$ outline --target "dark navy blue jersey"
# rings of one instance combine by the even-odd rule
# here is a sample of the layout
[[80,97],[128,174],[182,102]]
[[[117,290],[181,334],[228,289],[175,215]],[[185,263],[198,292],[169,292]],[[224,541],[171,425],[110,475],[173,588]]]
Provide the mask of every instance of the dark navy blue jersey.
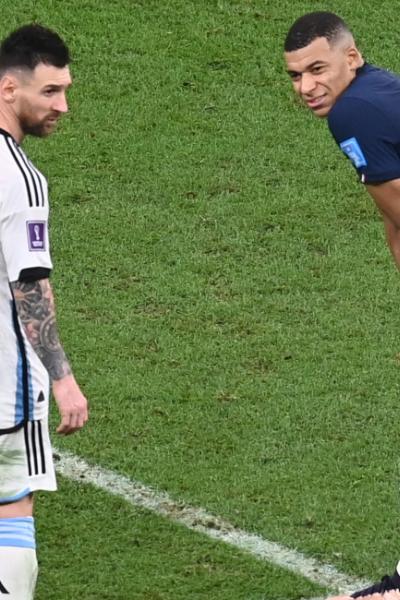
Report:
[[328,124],[331,132],[337,143],[345,154],[351,161],[356,169],[363,183],[377,183],[400,178],[400,78],[392,73],[368,64],[357,70],[356,77],[335,103],[328,115]]

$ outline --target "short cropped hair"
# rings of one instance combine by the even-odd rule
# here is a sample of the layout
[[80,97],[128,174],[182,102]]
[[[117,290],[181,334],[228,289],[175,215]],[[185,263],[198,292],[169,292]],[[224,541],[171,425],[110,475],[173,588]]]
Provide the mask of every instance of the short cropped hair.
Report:
[[0,77],[9,69],[20,69],[32,71],[41,63],[51,66],[62,68],[66,66],[70,63],[70,53],[65,43],[57,33],[38,24],[30,24],[19,28],[11,33],[8,37],[3,40],[0,47]]
[[335,14],[330,12],[312,12],[304,15],[296,20],[290,29],[286,37],[284,48],[286,52],[294,51],[306,47],[316,39],[320,37],[326,38],[329,43],[334,43],[345,34],[351,34],[350,30],[345,22]]

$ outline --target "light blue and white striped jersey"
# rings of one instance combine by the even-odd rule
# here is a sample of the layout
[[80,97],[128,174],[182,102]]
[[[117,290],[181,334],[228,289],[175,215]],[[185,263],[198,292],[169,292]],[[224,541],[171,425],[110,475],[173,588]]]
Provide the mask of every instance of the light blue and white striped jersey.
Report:
[[25,335],[21,322],[17,314],[10,283],[18,280],[21,273],[28,273],[34,269],[44,277],[50,275],[52,264],[49,250],[48,227],[48,192],[46,179],[32,164],[10,134],[0,128],[0,432],[16,430],[27,421],[45,418],[48,410],[49,376],[44,366]]

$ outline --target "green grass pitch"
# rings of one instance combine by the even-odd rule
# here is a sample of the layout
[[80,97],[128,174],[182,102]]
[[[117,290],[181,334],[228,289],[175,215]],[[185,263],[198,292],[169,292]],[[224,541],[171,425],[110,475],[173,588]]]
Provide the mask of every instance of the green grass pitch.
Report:
[[[69,43],[74,57],[70,112],[55,135],[47,141],[26,140],[25,149],[49,179],[52,207],[51,232],[59,328],[67,352],[91,404],[91,419],[85,431],[68,439],[54,439],[57,446],[220,515],[237,526],[334,565],[347,574],[372,579],[392,568],[399,557],[398,431],[400,355],[399,278],[386,247],[380,219],[349,164],[340,155],[323,122],[316,120],[294,100],[282,60],[283,37],[296,16],[311,10],[331,9],[348,20],[368,61],[399,71],[397,2],[372,3],[268,0],[100,0],[22,0],[16,4],[1,0],[1,33],[34,19],[59,31]],[[308,581],[205,538],[97,490],[61,479],[59,494],[40,494],[36,504],[40,567],[37,600],[198,600],[296,600],[325,594]]]

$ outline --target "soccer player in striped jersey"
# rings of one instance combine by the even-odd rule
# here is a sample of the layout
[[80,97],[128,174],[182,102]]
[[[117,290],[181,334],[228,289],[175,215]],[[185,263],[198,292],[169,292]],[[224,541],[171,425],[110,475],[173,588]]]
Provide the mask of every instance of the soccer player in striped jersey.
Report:
[[71,83],[69,50],[56,33],[38,25],[27,25],[11,33],[0,45],[0,438],[0,592],[13,600],[29,600],[33,598],[37,574],[33,509],[33,495],[36,490],[56,490],[56,482],[48,430],[48,403],[50,385],[59,410],[60,424],[57,430],[60,434],[70,434],[82,428],[88,417],[87,402],[74,377],[58,336],[53,295],[49,279],[52,267],[49,249],[48,226],[48,195],[46,179],[27,157],[20,145],[26,135],[45,137],[53,132],[60,117],[68,110],[66,93]]

